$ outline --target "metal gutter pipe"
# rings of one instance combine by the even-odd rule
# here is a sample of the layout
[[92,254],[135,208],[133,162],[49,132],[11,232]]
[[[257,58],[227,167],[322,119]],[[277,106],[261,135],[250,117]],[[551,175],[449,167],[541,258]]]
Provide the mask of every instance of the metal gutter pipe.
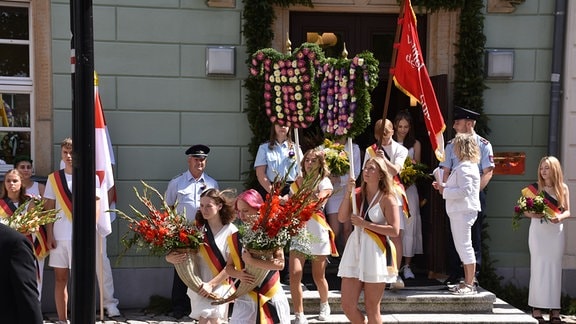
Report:
[[567,0],[556,0],[553,40],[552,57],[550,104],[549,118],[548,155],[555,156],[560,158],[560,141],[559,139],[561,131],[560,122],[560,116],[562,111],[561,98],[563,92],[562,87],[562,78],[565,40],[566,18]]

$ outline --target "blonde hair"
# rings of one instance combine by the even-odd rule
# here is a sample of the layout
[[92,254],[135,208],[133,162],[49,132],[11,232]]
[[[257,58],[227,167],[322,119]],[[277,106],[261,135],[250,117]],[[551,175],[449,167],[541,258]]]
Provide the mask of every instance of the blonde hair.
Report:
[[541,166],[545,163],[549,163],[550,171],[549,173],[552,184],[554,194],[558,203],[559,207],[564,208],[566,207],[565,196],[565,192],[563,174],[559,160],[553,156],[544,156],[540,161],[538,169],[538,188],[544,188],[545,184],[544,180],[541,175],[540,170]]
[[480,159],[479,147],[475,138],[474,135],[465,133],[459,133],[454,137],[453,144],[454,152],[457,158],[461,161],[470,161],[474,163],[478,163]]
[[[393,183],[392,177],[390,175],[387,170],[386,164],[383,158],[379,156],[375,156],[367,160],[365,164],[365,168],[370,163],[375,164],[379,170],[377,171],[380,173],[381,177],[378,184],[378,189],[383,192],[384,195],[392,194],[393,193],[392,189]],[[366,189],[366,184],[367,183],[363,182],[361,187],[362,193],[365,198],[367,194]]]
[[328,166],[325,159],[325,155],[323,150],[319,148],[315,148],[313,149],[309,149],[304,155],[301,161],[301,167],[303,175],[306,176],[308,173],[304,166],[304,162],[307,157],[316,158],[318,161],[318,166],[317,171],[321,178],[328,177],[330,173]]

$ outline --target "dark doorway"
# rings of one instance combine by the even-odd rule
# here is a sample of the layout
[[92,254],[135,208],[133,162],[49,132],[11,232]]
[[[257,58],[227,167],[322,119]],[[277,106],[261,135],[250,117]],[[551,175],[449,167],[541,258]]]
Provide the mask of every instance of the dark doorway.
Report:
[[[345,47],[350,58],[366,50],[372,52],[379,61],[379,84],[372,94],[371,123],[362,134],[355,139],[363,153],[365,148],[375,142],[373,131],[374,123],[383,116],[384,106],[394,41],[396,33],[398,14],[333,13],[311,12],[296,12],[290,12],[290,30],[289,37],[294,48],[305,42],[315,42],[323,48],[326,56],[339,57]],[[435,272],[444,272],[444,248],[446,219],[443,210],[443,199],[431,188],[431,181],[419,184],[420,199],[427,202],[421,208],[423,229],[424,255],[416,256],[413,262],[420,269]],[[392,85],[386,119],[393,120],[398,111],[408,108],[412,116],[417,139],[422,143],[422,162],[429,166],[431,171],[438,164],[431,149],[423,116],[420,106],[410,107],[409,98]],[[440,90],[436,95],[446,117],[447,80],[445,76],[434,80],[434,86]],[[417,15],[419,37],[422,50],[425,51],[427,42],[426,33],[427,15]],[[307,137],[322,137],[321,131],[307,130]]]

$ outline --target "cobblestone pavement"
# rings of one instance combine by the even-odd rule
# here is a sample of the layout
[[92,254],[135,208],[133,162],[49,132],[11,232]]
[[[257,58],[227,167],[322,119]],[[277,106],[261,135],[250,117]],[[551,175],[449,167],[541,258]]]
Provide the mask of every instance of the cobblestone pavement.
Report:
[[[184,323],[189,324],[198,322],[190,318],[186,317],[178,319],[168,315],[161,315],[150,313],[146,313],[141,310],[132,309],[128,310],[121,310],[122,316],[111,318],[105,316],[103,321],[100,321],[100,315],[96,315],[96,323],[99,324],[177,324]],[[44,324],[52,324],[57,323],[58,317],[54,312],[53,314],[45,314]]]

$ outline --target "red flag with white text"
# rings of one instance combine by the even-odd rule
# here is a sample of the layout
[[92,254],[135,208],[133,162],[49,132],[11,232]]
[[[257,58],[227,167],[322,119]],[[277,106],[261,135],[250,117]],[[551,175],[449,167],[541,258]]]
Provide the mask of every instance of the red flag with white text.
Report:
[[396,65],[392,71],[393,77],[396,87],[409,96],[414,98],[421,104],[428,133],[436,158],[440,161],[444,161],[444,144],[443,133],[446,127],[436,97],[430,78],[423,59],[416,26],[416,17],[412,8],[410,0],[405,0],[404,16],[398,22],[402,28],[401,39],[399,44],[395,44],[398,48],[396,61]]
[[[95,120],[95,162],[97,179],[100,190],[100,217],[97,225],[97,229],[100,235],[105,236],[111,233],[111,225],[114,215],[106,211],[114,207],[115,199],[115,192],[114,179],[112,167],[114,160],[112,148],[105,120],[98,89],[98,79],[95,72],[94,102]],[[109,191],[113,193],[111,201],[109,201],[108,194]]]

